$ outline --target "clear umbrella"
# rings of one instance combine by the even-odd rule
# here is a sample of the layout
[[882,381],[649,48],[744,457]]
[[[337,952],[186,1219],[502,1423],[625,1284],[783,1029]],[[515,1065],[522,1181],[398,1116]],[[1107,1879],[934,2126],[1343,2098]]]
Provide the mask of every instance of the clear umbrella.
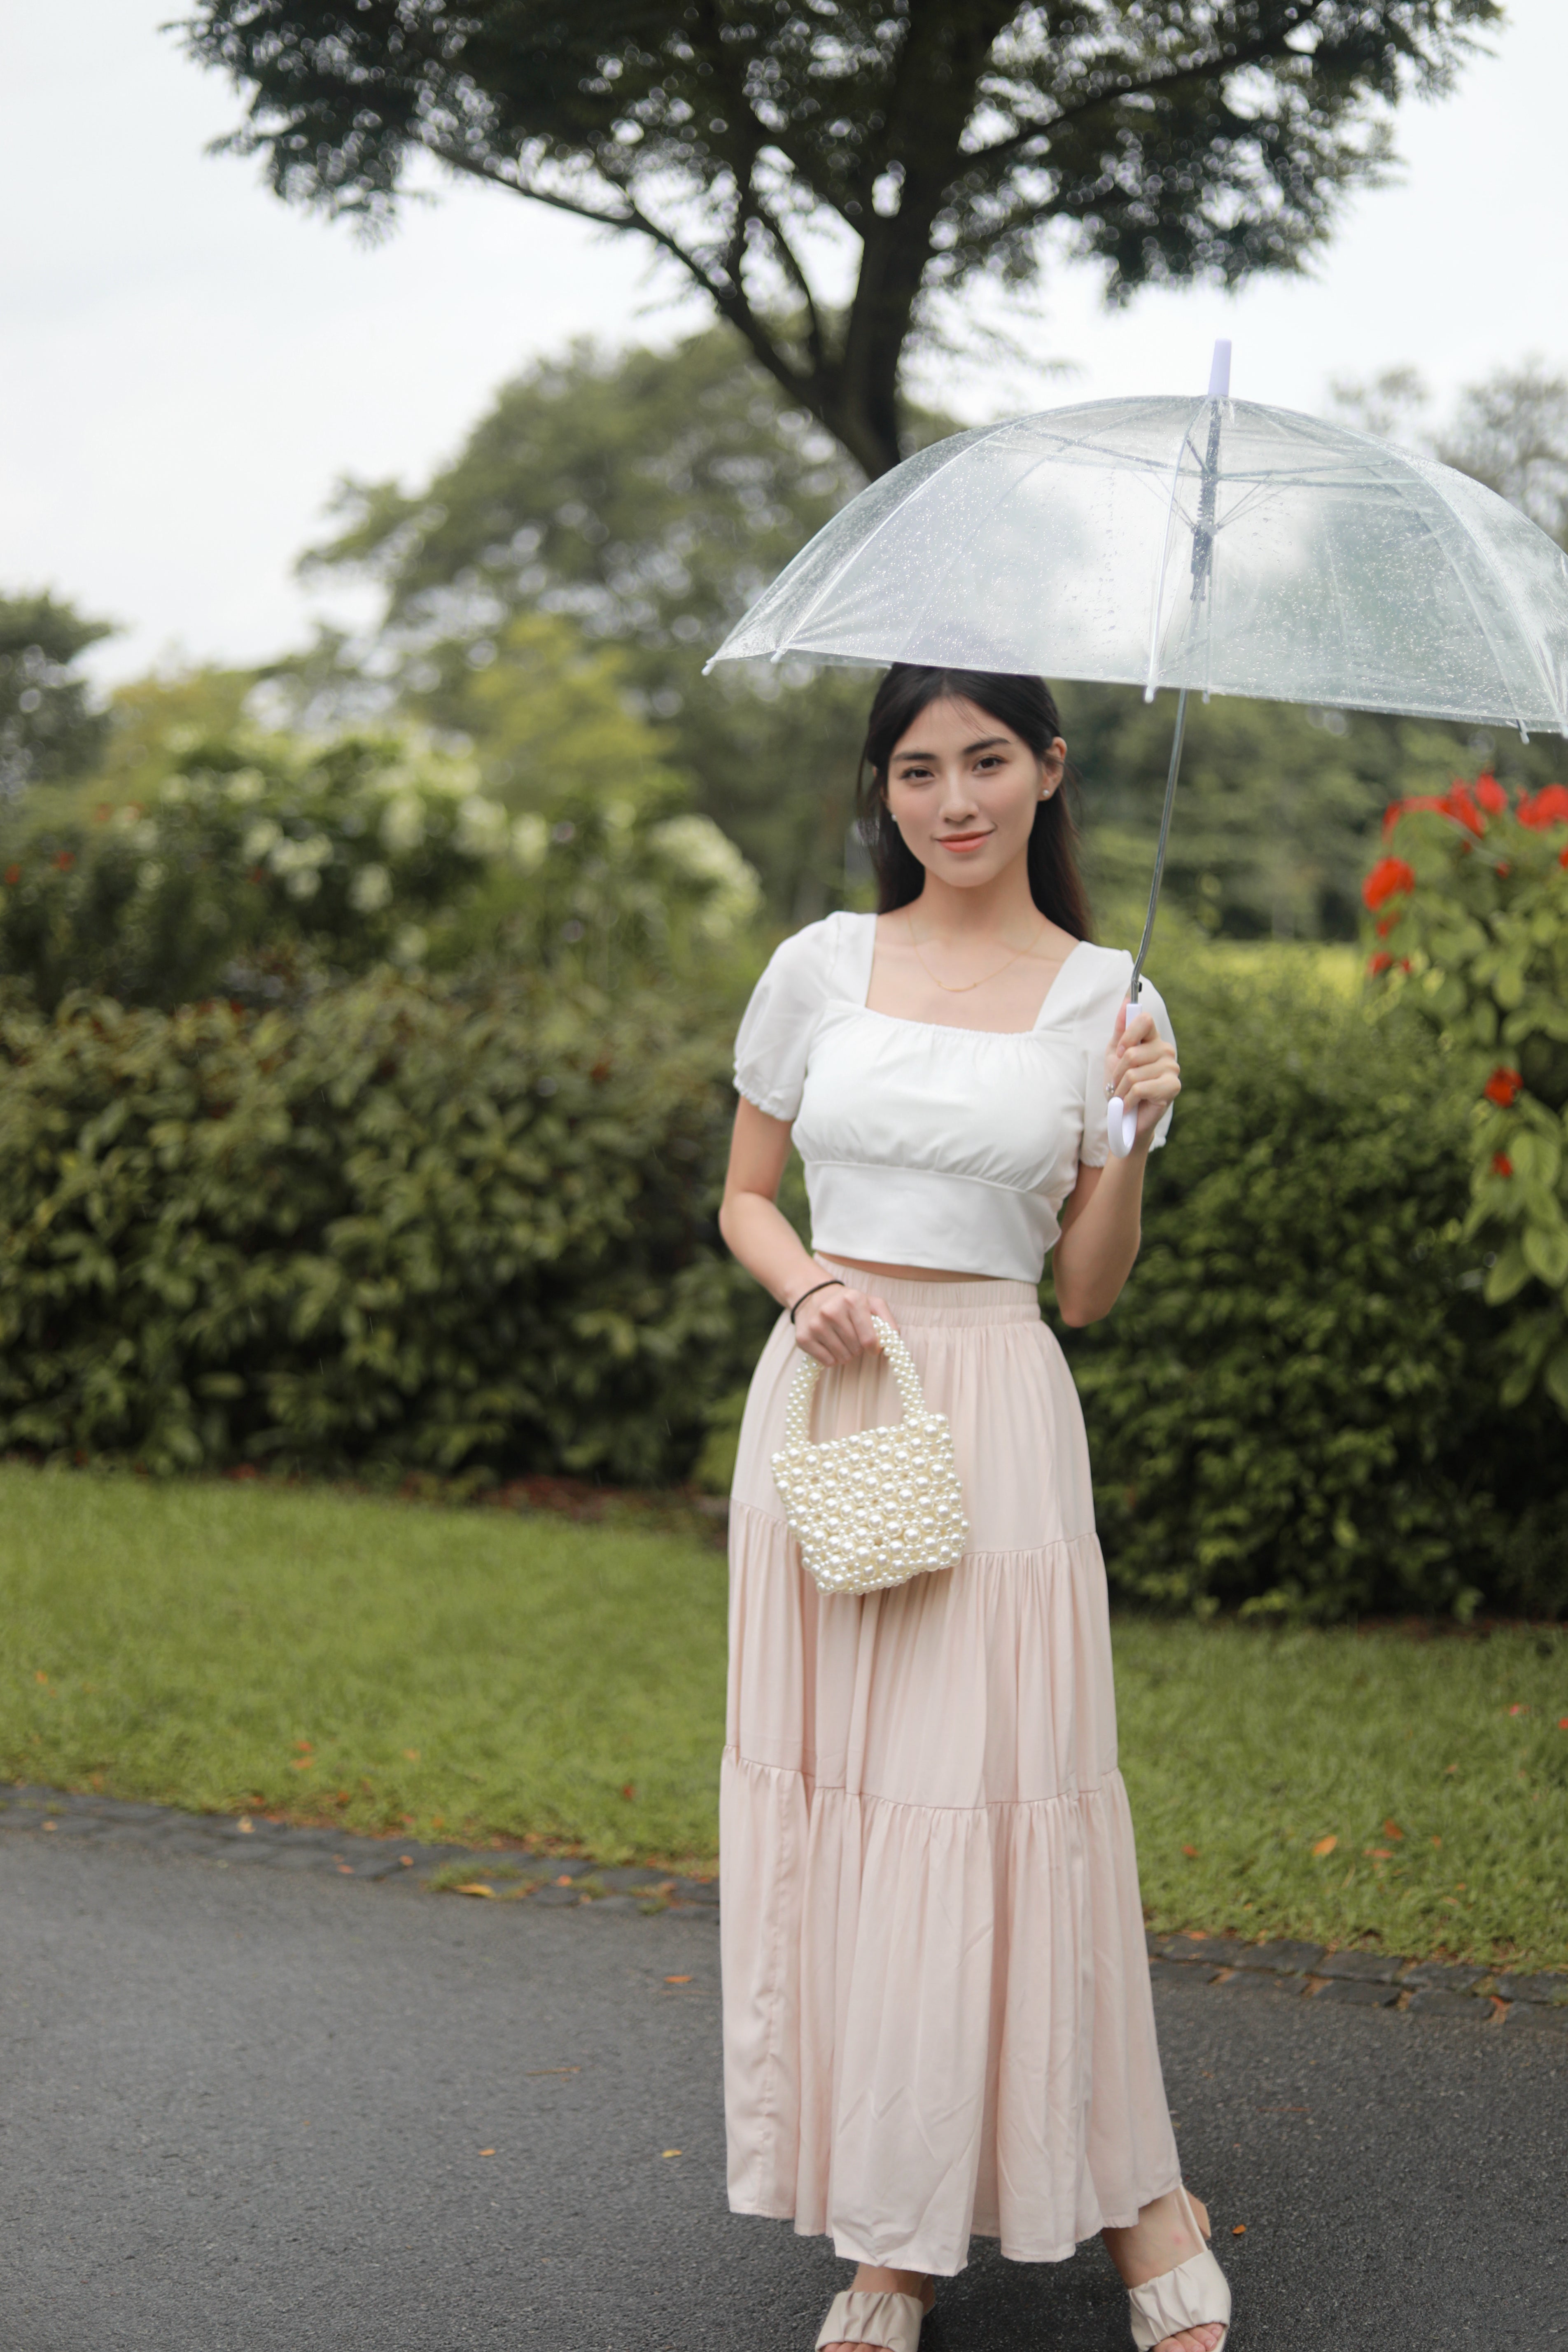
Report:
[[[896,662],[1046,675],[1179,690],[1171,761],[1148,915],[1131,986],[1134,1003],[1154,919],[1190,691],[1233,694],[1568,733],[1568,558],[1544,532],[1493,492],[1435,461],[1306,415],[1228,398],[1229,343],[1219,343],[1205,398],[1128,398],[1058,409],[959,435],[928,448],[864,490],[806,546],[731,632],[711,661],[790,656],[878,666]],[[1113,1105],[1112,1148],[1130,1150],[1132,1121]]]

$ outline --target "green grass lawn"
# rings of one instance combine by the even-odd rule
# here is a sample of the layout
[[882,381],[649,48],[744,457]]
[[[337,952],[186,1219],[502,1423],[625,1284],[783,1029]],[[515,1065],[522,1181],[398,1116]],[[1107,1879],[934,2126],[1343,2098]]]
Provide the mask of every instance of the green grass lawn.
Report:
[[[576,1846],[603,1858],[711,1863],[722,1709],[724,1563],[719,1549],[687,1533],[366,1499],[314,1489],[37,1473],[0,1467],[0,1771],[5,1778],[416,1834]],[[1121,1618],[1115,1629],[1122,1759],[1137,1822],[1144,1896],[1152,1924],[1347,1941],[1379,1937],[1389,1949],[1539,1965],[1568,1963],[1568,1633],[1501,1632],[1480,1637],[1291,1633]]]

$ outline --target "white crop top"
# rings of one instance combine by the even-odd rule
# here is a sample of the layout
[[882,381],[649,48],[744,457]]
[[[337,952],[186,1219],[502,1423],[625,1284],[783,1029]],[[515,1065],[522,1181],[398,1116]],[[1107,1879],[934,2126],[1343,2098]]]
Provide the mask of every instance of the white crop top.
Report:
[[[782,942],[757,983],[736,1037],[735,1087],[767,1115],[790,1122],[805,1170],[814,1249],[830,1255],[1037,1282],[1059,1234],[1059,1211],[1081,1164],[1102,1166],[1108,1156],[1103,1059],[1132,971],[1130,954],[1079,941],[1063,962],[1033,1028],[1017,1034],[979,1031],[901,1018],[868,1009],[876,916],[840,911]],[[1140,992],[1162,1035],[1174,1043],[1165,1003],[1146,979]],[[1172,1118],[1167,1109],[1153,1136],[1163,1145]]]

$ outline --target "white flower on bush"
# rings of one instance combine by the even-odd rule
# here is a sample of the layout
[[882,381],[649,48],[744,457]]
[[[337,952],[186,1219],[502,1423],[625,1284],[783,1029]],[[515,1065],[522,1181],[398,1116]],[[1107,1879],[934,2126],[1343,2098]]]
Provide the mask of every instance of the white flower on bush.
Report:
[[252,824],[245,834],[242,844],[242,856],[247,865],[254,866],[262,862],[281,838],[281,827],[271,818],[261,818]]
[[708,895],[698,918],[700,929],[715,940],[726,937],[755,912],[762,900],[757,873],[722,830],[707,817],[690,812],[667,820],[651,829],[651,843],[688,878],[708,885]]
[[507,840],[507,816],[501,804],[485,795],[473,793],[462,801],[458,811],[456,835],[458,848],[469,856],[487,859],[500,854]]
[[532,872],[542,863],[548,847],[549,832],[543,816],[535,812],[528,812],[516,818],[510,830],[510,848],[513,860],[523,873]]
[[[290,879],[302,873],[316,871],[319,887],[319,869],[331,859],[332,846],[330,837],[322,833],[312,833],[301,838],[281,835],[271,847],[267,860],[275,874]],[[295,893],[298,897],[315,895],[313,890]]]
[[396,793],[386,802],[380,817],[379,833],[384,846],[394,855],[407,855],[420,847],[426,837],[426,824],[424,804],[418,793],[410,789]]
[[225,797],[234,803],[243,804],[252,803],[263,797],[267,789],[265,777],[256,769],[242,769],[230,775],[224,786]]
[[392,898],[392,881],[386,867],[379,864],[370,864],[360,868],[353,877],[350,889],[351,903],[357,912],[374,914],[384,908]]

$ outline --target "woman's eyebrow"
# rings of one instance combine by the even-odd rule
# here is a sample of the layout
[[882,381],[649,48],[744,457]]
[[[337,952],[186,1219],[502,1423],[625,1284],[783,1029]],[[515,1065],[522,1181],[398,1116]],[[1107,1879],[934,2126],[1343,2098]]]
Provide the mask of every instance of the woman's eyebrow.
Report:
[[[988,749],[1005,744],[1008,740],[1005,736],[1000,735],[981,740],[963,747],[963,756],[968,757]],[[932,761],[939,755],[926,750],[899,751],[894,756],[897,761]]]

